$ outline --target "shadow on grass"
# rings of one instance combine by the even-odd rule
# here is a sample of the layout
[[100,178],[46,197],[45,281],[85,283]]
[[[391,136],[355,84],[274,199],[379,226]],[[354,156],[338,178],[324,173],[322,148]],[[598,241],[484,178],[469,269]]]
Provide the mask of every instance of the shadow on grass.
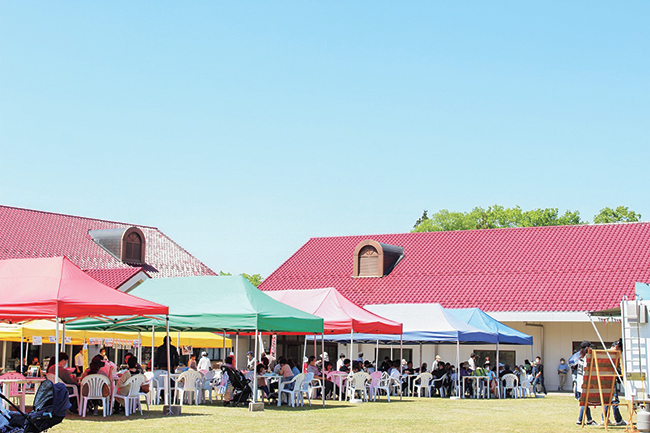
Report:
[[149,411],[143,411],[143,415],[138,414],[132,414],[128,417],[122,414],[118,415],[111,415],[103,418],[101,411],[99,415],[92,415],[88,414],[85,418],[79,415],[71,414],[67,415],[65,419],[67,420],[95,422],[99,421],[104,422],[112,422],[133,421],[149,419],[174,418],[189,418],[210,416],[210,414],[192,413],[182,413],[179,415],[164,415],[161,408],[160,412],[153,410]]

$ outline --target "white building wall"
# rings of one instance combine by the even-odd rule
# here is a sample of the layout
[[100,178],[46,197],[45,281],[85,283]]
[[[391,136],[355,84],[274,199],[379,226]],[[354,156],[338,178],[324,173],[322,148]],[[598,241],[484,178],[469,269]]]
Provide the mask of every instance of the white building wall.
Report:
[[[500,345],[500,350],[516,351],[516,364],[523,364],[526,358],[533,363],[535,356],[541,356],[545,369],[545,383],[549,391],[557,391],[559,384],[559,378],[557,374],[557,367],[561,357],[568,361],[572,353],[572,342],[587,340],[598,346],[598,338],[591,322],[540,322],[533,324],[543,326],[532,326],[523,322],[503,322],[508,326],[533,336],[533,346]],[[414,366],[419,366],[422,362],[426,362],[430,368],[436,355],[440,355],[445,362],[456,363],[457,355],[456,345],[422,345],[422,359],[420,359],[420,346],[404,345],[404,348],[412,349]],[[621,337],[621,324],[596,322],[596,326],[605,342],[614,341]],[[496,345],[460,345],[460,362],[467,360],[473,350],[495,350]],[[364,352],[364,359],[374,360],[376,344],[355,344],[352,353],[355,359],[359,351]],[[339,352],[349,354],[349,344],[339,344]],[[394,346],[394,359],[399,358],[399,344]],[[566,390],[570,390],[571,379],[567,378]],[[384,348],[389,346],[379,346]]]

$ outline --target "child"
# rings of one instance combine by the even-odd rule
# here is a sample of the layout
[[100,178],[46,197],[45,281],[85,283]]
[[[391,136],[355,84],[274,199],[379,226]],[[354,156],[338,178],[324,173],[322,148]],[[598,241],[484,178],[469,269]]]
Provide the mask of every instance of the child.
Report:
[[266,378],[262,376],[267,372],[264,364],[259,363],[256,368],[257,380],[257,388],[263,391],[265,398],[268,398],[270,394],[270,391],[266,381]]

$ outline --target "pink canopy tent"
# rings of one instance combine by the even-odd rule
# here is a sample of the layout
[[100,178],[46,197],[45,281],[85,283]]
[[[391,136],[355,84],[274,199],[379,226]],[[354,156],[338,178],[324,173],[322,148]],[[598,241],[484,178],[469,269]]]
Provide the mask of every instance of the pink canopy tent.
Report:
[[[65,257],[20,259],[0,260],[0,321],[13,323],[39,319],[54,319],[56,323],[56,364],[59,360],[59,324],[61,319],[87,317],[161,315],[168,315],[168,307],[124,293],[103,284],[92,278]],[[58,369],[55,370],[58,381]]]
[[285,304],[322,318],[324,319],[324,333],[329,334],[363,333],[378,334],[402,334],[402,324],[386,319],[359,306],[350,301],[334,288],[325,288],[321,289],[268,291],[264,293]]

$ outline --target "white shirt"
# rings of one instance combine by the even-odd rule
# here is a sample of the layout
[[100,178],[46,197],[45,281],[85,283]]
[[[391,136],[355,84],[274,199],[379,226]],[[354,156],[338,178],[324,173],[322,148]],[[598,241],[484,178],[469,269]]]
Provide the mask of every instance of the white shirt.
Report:
[[199,361],[197,367],[198,370],[204,370],[209,371],[211,368],[211,364],[210,359],[206,356],[202,356]]
[[469,358],[468,362],[469,366],[472,370],[472,371],[476,370],[476,366],[475,361],[473,358]]
[[344,360],[343,358],[339,358],[338,362],[337,360],[336,369],[338,371],[340,371],[341,368],[344,364]]
[[75,366],[78,366],[83,367],[83,353],[79,352],[75,357]]

